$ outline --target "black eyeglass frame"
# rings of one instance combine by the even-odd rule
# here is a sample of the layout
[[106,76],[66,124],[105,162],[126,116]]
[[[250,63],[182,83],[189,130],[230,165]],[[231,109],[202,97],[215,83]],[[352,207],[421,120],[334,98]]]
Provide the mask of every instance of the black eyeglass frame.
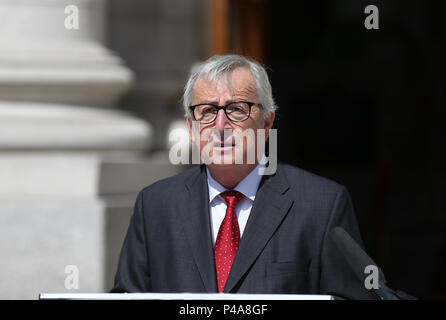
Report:
[[[262,104],[245,101],[235,101],[227,104],[223,106],[219,106],[211,103],[203,103],[190,106],[189,108],[193,117],[195,121],[200,121],[200,124],[208,124],[214,122],[217,118],[219,110],[223,109],[227,118],[232,122],[243,122],[249,119],[251,112],[252,106],[258,106],[260,109],[262,106]],[[249,110],[246,119],[242,120],[233,120],[228,116],[226,108],[230,105],[234,104],[237,103],[245,103],[249,106]],[[203,106],[201,105],[206,105],[215,107],[217,110],[215,117],[212,121],[207,122],[203,122],[199,120],[197,120],[195,116],[194,111],[196,107]]]

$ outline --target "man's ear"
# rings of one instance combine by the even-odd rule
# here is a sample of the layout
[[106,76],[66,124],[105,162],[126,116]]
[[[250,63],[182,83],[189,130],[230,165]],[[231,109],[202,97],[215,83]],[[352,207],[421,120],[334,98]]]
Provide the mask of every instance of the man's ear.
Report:
[[195,140],[192,130],[192,123],[189,117],[187,117],[186,120],[187,125],[189,132],[191,142],[193,143]]
[[265,120],[265,122],[264,127],[266,131],[266,135],[265,138],[267,139],[269,136],[269,131],[272,127],[275,119],[275,112],[271,112],[271,113]]

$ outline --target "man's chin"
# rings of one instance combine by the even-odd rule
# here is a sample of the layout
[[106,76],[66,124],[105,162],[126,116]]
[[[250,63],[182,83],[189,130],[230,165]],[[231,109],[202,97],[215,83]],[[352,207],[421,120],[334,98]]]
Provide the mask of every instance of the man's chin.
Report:
[[241,164],[236,164],[236,162],[234,158],[232,157],[228,157],[222,156],[224,157],[213,157],[210,162],[209,165],[209,166],[228,167],[233,167]]
[[235,166],[239,166],[243,164],[237,164],[233,155],[223,154],[224,155],[212,156],[210,160],[208,166],[211,167],[219,168],[223,169],[228,168],[234,168]]
[[211,163],[206,166],[213,168],[226,169],[233,169],[231,168],[242,166],[242,164],[228,163]]
[[251,166],[254,164],[249,164],[242,160],[236,161],[234,157],[222,157],[218,159],[214,158],[209,162],[207,164],[208,167],[222,170],[229,169],[241,168],[242,167]]

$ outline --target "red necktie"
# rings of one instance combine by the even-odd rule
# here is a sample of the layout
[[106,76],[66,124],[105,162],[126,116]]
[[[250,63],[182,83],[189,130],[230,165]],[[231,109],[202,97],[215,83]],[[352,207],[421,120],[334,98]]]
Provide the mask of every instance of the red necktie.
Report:
[[237,250],[240,242],[240,232],[237,218],[235,208],[239,201],[243,199],[244,195],[237,191],[229,190],[220,194],[227,204],[226,214],[224,219],[220,226],[214,249],[217,275],[218,291],[222,293]]

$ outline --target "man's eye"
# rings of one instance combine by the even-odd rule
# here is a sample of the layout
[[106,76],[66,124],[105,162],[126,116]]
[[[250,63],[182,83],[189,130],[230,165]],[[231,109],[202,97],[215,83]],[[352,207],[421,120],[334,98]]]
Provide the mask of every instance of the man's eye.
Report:
[[240,105],[236,105],[232,106],[229,110],[231,112],[241,112],[245,113],[246,112],[246,108],[244,106]]
[[204,114],[209,113],[213,113],[214,109],[215,108],[209,107],[207,107],[201,110],[203,111],[200,111]]

